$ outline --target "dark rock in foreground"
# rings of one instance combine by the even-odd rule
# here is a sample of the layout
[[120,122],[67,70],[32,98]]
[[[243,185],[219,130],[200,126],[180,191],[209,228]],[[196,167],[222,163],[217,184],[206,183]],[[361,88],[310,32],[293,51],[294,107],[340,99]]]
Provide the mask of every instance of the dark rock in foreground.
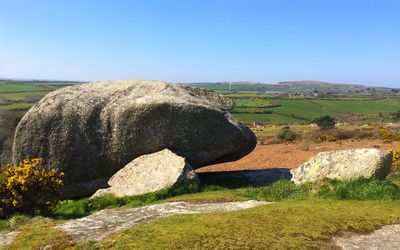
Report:
[[280,180],[291,180],[292,176],[289,169],[283,168],[274,168],[272,169],[243,170],[235,171],[230,171],[208,172],[202,172],[198,173],[198,175],[200,182],[206,184],[223,186],[231,188],[238,188],[251,186],[258,187],[270,185]]
[[250,130],[232,119],[227,111],[232,107],[232,102],[216,93],[192,87],[188,87],[157,81],[100,81],[92,83],[68,87],[53,92],[44,97],[40,102],[30,109],[20,122],[16,132],[12,157],[15,162],[32,157],[40,157],[49,165],[55,166],[65,173],[65,196],[88,195],[100,188],[106,187],[106,183],[111,176],[128,163],[139,156],[159,151],[166,148],[186,158],[192,167],[196,168],[211,163],[215,163],[239,159],[253,150],[256,144],[256,138]]

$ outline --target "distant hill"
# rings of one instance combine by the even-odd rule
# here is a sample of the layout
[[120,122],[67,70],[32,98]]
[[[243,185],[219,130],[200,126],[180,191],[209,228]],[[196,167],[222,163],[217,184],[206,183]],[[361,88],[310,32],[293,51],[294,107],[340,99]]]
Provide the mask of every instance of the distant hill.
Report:
[[302,80],[298,81],[287,81],[279,82],[276,84],[281,85],[292,86],[301,85],[320,86],[327,86],[344,85],[358,87],[363,87],[362,85],[350,84],[340,83],[336,83],[320,81],[305,80]]
[[334,83],[321,81],[303,80],[297,81],[286,81],[271,83],[249,82],[245,81],[235,82],[214,82],[190,83],[197,86],[202,86],[207,88],[219,90],[243,90],[262,91],[269,91],[291,93],[325,93],[329,92],[338,93],[358,93],[381,92],[389,92],[393,90],[393,88],[383,87],[378,87],[366,86],[359,84],[354,84]]

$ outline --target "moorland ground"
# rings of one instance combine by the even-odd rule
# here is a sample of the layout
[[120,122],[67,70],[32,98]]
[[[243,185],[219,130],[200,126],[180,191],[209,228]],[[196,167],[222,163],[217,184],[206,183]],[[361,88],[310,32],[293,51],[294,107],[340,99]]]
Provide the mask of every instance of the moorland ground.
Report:
[[400,141],[397,141],[386,143],[379,139],[366,139],[354,140],[350,139],[331,142],[324,142],[318,143],[310,142],[306,142],[307,149],[304,148],[304,142],[280,143],[265,145],[260,144],[248,155],[237,161],[206,166],[195,171],[198,172],[206,172],[229,171],[262,169],[279,168],[285,168],[292,169],[297,167],[312,157],[316,156],[320,152],[333,151],[357,148],[369,147],[379,148],[385,150],[390,150],[400,148]]

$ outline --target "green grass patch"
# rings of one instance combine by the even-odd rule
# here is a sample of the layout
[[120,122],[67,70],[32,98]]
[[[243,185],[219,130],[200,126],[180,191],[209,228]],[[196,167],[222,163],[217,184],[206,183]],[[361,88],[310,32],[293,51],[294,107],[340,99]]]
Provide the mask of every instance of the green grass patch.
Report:
[[390,181],[392,183],[398,186],[399,188],[400,186],[400,170],[399,168],[396,172],[392,173],[389,174],[386,179]]
[[400,187],[398,186],[390,180],[379,180],[372,178],[359,178],[352,180],[334,180],[326,179],[311,183],[306,183],[302,185],[297,185],[287,180],[281,180],[269,186],[254,188],[243,188],[235,190],[236,195],[243,198],[250,199],[272,201],[278,201],[292,199],[302,199],[313,198],[324,199],[347,200],[370,200],[393,201],[400,201]]
[[325,180],[326,184],[323,184],[319,187],[318,196],[324,198],[328,198],[342,200],[400,200],[400,187],[396,185],[392,182],[388,180],[378,180],[371,178],[359,178],[354,180],[344,180],[340,181],[336,180]]
[[19,230],[19,228],[29,223],[32,219],[32,217],[27,215],[19,214],[17,214],[7,219],[0,220],[0,232],[5,231],[15,231]]
[[261,187],[250,187],[234,189],[230,189],[216,186],[204,186],[190,185],[181,187],[166,189],[156,192],[136,196],[116,197],[111,195],[107,195],[93,199],[85,198],[77,200],[72,200],[64,201],[54,209],[52,218],[63,219],[78,218],[106,208],[125,207],[136,207],[163,202],[176,201],[206,202],[225,201],[255,200],[278,201],[293,199],[306,199],[311,198],[345,200],[384,200],[389,201],[396,200],[400,200],[400,187],[388,180],[377,180],[373,178],[361,178],[353,180],[322,180],[317,182],[300,185],[296,185],[288,180],[281,180],[269,186]]
[[116,197],[112,195],[106,195],[92,199],[86,198],[75,200],[70,200],[64,201],[54,209],[52,217],[62,219],[78,218],[106,208],[125,207],[136,207],[150,204],[183,194],[191,194],[200,191],[200,187],[196,184],[191,184],[172,188],[168,188],[155,192],[134,196]]
[[28,109],[35,104],[29,103],[16,103],[14,104],[4,105],[0,106],[0,110],[5,110],[5,111],[9,110],[13,110]]
[[12,244],[3,248],[6,249],[40,249],[47,245],[51,245],[52,249],[67,249],[73,246],[73,245],[64,233],[63,233],[55,229],[54,230],[55,222],[48,218],[39,217],[35,217],[25,224],[19,228],[20,234],[16,238]]
[[254,188],[244,188],[236,190],[236,194],[241,197],[244,197],[248,199],[260,200],[273,201],[279,201],[287,199],[300,198],[305,198],[309,196],[309,190],[304,186],[297,186],[291,182],[287,180],[281,180],[269,186]]

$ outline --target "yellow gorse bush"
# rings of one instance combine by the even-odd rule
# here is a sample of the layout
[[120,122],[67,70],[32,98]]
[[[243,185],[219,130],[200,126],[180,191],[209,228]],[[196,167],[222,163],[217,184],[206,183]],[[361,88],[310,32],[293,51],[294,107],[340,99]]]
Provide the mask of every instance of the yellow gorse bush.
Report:
[[64,173],[59,171],[55,168],[51,167],[47,169],[41,168],[42,159],[38,158],[34,158],[32,159],[24,160],[16,166],[6,166],[2,173],[2,183],[0,183],[0,209],[3,215],[18,212],[32,213],[36,211],[46,210],[57,202],[56,198],[59,193],[60,188],[63,184],[63,179]]
[[391,152],[393,156],[392,167],[392,171],[395,171],[400,170],[400,148],[392,150],[391,151]]
[[391,143],[391,142],[400,140],[400,134],[390,130],[386,128],[380,128],[379,131],[379,135],[382,140],[386,143]]
[[315,139],[315,142],[319,143],[327,141],[328,142],[333,142],[337,140],[338,139],[334,136],[329,134],[323,134],[319,136]]

